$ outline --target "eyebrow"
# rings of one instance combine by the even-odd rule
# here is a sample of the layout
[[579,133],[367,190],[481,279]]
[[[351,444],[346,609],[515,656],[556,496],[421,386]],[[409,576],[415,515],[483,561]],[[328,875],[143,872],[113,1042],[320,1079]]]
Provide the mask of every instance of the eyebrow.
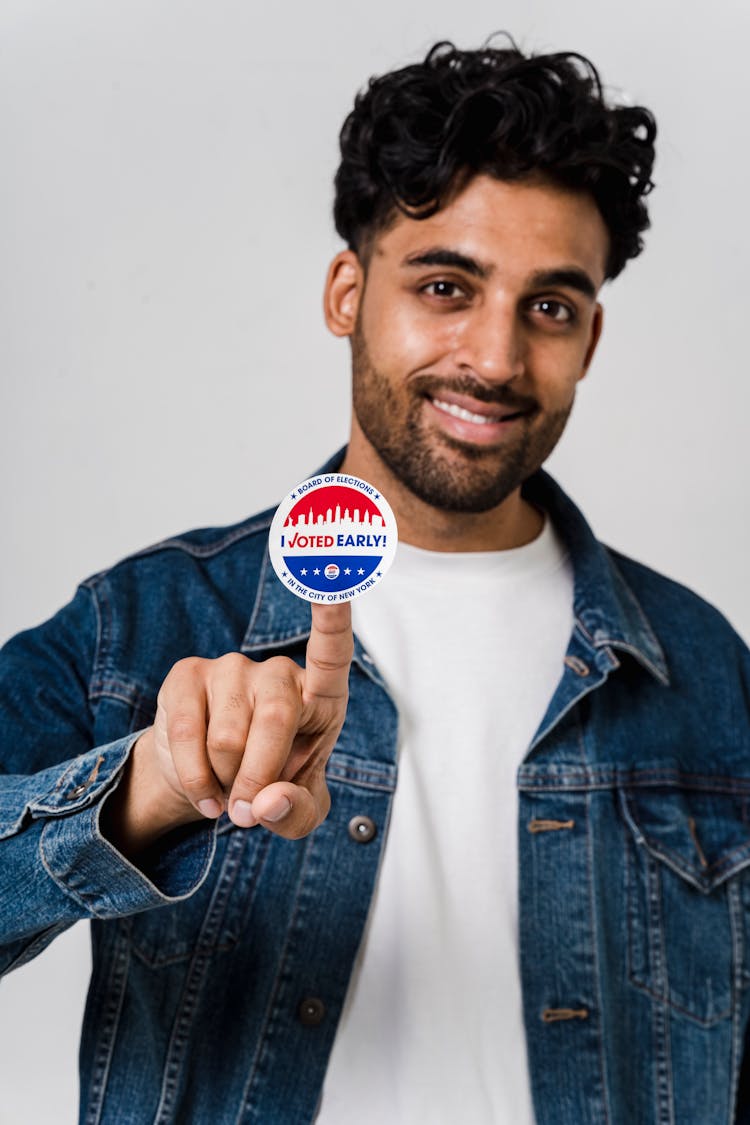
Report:
[[[408,267],[441,266],[456,268],[472,276],[485,280],[492,274],[494,267],[483,263],[472,257],[447,248],[435,247],[406,257],[400,265]],[[591,300],[595,299],[597,291],[595,283],[586,271],[578,267],[572,266],[538,271],[531,275],[529,281],[531,287],[536,289],[560,286],[575,289]]]
[[533,288],[543,288],[561,286],[575,289],[593,301],[596,297],[597,289],[593,280],[584,270],[577,267],[565,267],[565,268],[537,271],[529,278]]
[[484,265],[474,258],[446,248],[438,247],[409,255],[402,261],[401,265],[410,267],[439,266],[458,268],[464,272],[484,280],[488,278],[492,271],[492,267]]

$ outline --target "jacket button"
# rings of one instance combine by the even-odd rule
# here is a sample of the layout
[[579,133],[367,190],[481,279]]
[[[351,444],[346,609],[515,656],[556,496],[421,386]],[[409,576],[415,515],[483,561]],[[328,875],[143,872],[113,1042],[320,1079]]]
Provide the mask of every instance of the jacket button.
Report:
[[78,785],[73,789],[66,794],[66,800],[72,800],[76,799],[85,793],[88,786],[86,783]]
[[306,997],[300,1004],[298,1010],[298,1019],[303,1025],[312,1027],[320,1025],[325,1017],[326,1011],[325,1005],[321,999],[316,997]]
[[348,832],[351,838],[359,843],[368,843],[377,835],[377,827],[374,821],[368,816],[355,816],[350,821],[348,827]]

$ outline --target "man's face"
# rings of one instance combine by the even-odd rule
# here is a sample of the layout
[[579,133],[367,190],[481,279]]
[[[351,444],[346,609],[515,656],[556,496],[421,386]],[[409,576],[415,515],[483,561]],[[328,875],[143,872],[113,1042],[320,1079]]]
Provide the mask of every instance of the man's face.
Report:
[[484,512],[497,506],[546,460],[560,437],[573,404],[576,386],[591,359],[601,325],[601,309],[594,299],[604,279],[608,242],[606,227],[592,199],[537,180],[509,183],[478,175],[447,207],[425,221],[402,217],[375,239],[366,273],[359,271],[352,336],[354,420],[350,455],[363,464],[379,462],[400,485],[433,508],[459,512]]

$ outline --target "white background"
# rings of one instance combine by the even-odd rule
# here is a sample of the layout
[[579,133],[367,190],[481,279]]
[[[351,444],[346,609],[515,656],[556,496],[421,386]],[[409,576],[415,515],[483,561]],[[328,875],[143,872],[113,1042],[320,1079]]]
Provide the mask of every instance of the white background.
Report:
[[[365,78],[422,56],[439,37],[476,47],[491,31],[506,28],[529,50],[580,50],[596,62],[608,86],[655,111],[660,130],[648,249],[604,295],[606,332],[563,442],[549,464],[605,541],[684,581],[719,606],[746,636],[750,634],[745,582],[750,534],[747,516],[748,335],[750,331],[747,126],[749,10],[745,0],[719,0],[709,11],[674,0],[614,2],[533,0],[344,4],[321,0],[294,8],[223,0],[109,0],[4,0],[0,13],[0,440],[3,536],[0,639],[49,615],[71,595],[77,581],[147,542],[192,526],[234,521],[275,500],[344,441],[348,424],[348,346],[325,335],[319,301],[327,261],[339,247],[330,218],[338,129]],[[77,1042],[88,963],[86,928],[79,925],[36,962],[0,984],[0,1124],[66,1125],[75,1121]]]

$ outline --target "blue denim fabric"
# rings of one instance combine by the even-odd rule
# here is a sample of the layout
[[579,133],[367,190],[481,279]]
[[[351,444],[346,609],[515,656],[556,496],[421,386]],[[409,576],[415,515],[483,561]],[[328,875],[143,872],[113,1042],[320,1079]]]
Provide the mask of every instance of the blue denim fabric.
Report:
[[[336,1026],[373,894],[396,778],[397,713],[369,656],[356,643],[348,717],[329,765],[332,813],[306,840],[284,841],[259,828],[239,830],[226,819],[174,833],[143,872],[118,853],[99,833],[99,810],[118,782],[136,734],[151,722],[159,687],[172,664],[188,654],[214,657],[237,649],[257,660],[279,652],[303,661],[310,609],[279,584],[267,561],[268,512],[233,528],[197,531],[152,547],[83,583],[71,603],[50,621],[9,641],[0,658],[0,970],[7,971],[36,955],[55,935],[78,919],[91,918],[94,964],[81,1048],[81,1122],[89,1125],[194,1122],[216,1125],[301,1125],[314,1119]],[[652,1122],[710,1125],[733,1121],[750,1001],[750,653],[723,618],[696,595],[598,543],[581,515],[550,477],[540,471],[524,486],[527,498],[548,511],[570,549],[575,575],[575,624],[558,688],[518,773],[519,801],[521,972],[532,1092],[539,1125],[641,1125]],[[372,818],[378,832],[368,841],[348,827],[357,815]]]

